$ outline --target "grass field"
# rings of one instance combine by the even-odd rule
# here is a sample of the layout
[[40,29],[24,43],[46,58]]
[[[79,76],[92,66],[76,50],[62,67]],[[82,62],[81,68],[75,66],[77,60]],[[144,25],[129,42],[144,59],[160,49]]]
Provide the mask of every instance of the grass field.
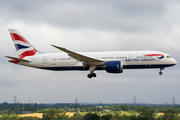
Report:
[[[20,115],[22,117],[35,117],[42,118],[42,114],[44,113],[34,113],[30,114],[26,114]],[[73,116],[75,112],[67,112],[66,115],[71,116]]]
[[[31,113],[33,114],[29,114],[19,115],[22,117],[35,117],[42,118],[42,114],[44,113]],[[67,112],[66,115],[70,116],[70,117],[74,115],[75,112]],[[158,115],[164,115],[164,113],[158,113]]]

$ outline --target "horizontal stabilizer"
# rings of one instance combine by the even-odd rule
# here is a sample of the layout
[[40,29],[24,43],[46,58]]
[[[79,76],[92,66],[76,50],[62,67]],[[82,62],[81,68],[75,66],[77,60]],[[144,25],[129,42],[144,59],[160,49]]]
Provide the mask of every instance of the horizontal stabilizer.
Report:
[[5,56],[5,57],[15,60],[22,62],[32,62],[29,60],[27,60],[19,58],[9,56]]

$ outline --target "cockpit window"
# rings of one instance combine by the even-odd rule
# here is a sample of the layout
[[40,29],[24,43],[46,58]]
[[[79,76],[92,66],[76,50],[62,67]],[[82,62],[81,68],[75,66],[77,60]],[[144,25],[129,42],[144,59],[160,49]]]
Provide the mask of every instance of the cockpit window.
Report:
[[171,56],[167,56],[167,58],[171,58]]

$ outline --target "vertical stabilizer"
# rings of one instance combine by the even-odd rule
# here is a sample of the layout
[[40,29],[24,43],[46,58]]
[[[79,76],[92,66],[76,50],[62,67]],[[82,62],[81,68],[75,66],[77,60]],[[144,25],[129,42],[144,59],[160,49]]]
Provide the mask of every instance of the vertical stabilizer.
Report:
[[8,29],[12,39],[16,48],[16,49],[18,52],[20,58],[23,58],[27,56],[35,56],[33,55],[40,53],[24,38],[17,30],[13,29]]

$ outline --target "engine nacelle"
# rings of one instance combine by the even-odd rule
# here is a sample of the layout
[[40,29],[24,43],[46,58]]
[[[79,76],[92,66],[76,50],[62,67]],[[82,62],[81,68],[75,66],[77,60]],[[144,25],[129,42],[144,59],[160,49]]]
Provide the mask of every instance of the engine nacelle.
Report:
[[109,73],[122,73],[123,71],[123,65],[122,61],[107,61],[105,64],[105,70]]

